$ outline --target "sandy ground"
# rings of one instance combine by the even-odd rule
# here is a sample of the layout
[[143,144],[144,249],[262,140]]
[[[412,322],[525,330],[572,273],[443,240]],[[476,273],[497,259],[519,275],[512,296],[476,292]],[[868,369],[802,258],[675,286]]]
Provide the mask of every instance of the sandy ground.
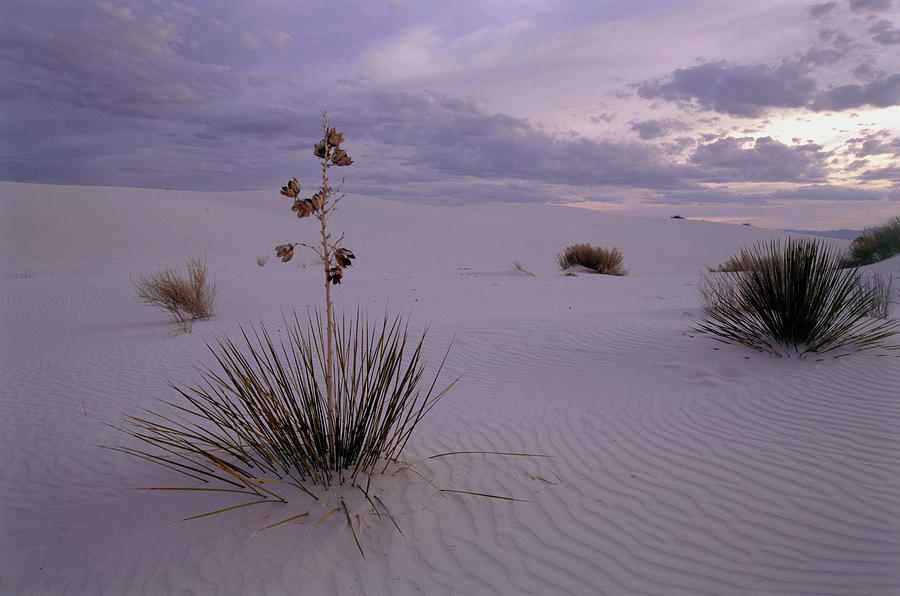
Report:
[[[399,464],[371,480],[403,531],[374,516],[354,488],[335,489],[316,502],[298,492],[287,505],[268,504],[183,523],[185,517],[242,502],[226,495],[148,492],[131,488],[190,485],[191,479],[101,446],[135,444],[113,427],[124,416],[178,397],[166,384],[196,381],[195,365],[212,363],[204,343],[237,335],[239,326],[260,322],[277,331],[284,315],[321,302],[321,274],[309,253],[283,265],[272,256],[262,268],[255,261],[283,241],[315,239],[313,224],[293,218],[277,192],[220,194],[125,189],[58,187],[0,183],[0,350],[0,449],[0,594],[900,594],[900,359],[877,349],[836,358],[780,358],[725,344],[691,331],[701,313],[696,292],[698,274],[744,246],[779,235],[775,231],[697,221],[627,218],[565,207],[513,204],[439,208],[349,196],[332,225],[359,258],[336,293],[340,308],[406,312],[417,330],[431,324],[425,355],[434,366],[454,341],[442,380],[462,379],[419,426]],[[216,316],[183,333],[167,316],[136,301],[131,279],[167,265],[181,267],[191,252],[204,255],[218,284]],[[555,254],[576,241],[621,249],[629,276],[564,275],[554,263]],[[344,519],[336,515],[313,527],[343,497],[360,520],[361,557]],[[545,459],[474,455],[427,459],[432,454],[460,450],[512,451],[548,455]],[[509,495],[515,502],[438,492],[436,487]],[[303,511],[309,516],[250,537],[260,527]],[[874,266],[900,281],[900,257]]]

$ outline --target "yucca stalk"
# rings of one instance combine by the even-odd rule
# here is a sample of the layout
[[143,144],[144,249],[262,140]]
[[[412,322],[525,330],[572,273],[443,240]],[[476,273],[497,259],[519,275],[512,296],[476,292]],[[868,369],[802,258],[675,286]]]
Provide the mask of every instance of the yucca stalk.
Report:
[[891,347],[884,341],[898,331],[898,322],[876,317],[882,300],[877,290],[864,284],[857,269],[841,269],[841,253],[813,239],[793,239],[775,240],[743,250],[731,260],[743,264],[741,270],[701,276],[700,289],[704,302],[706,318],[697,328],[726,340],[778,354],[797,353],[801,356],[811,352],[822,353],[853,344],[860,349],[882,346]]
[[350,250],[340,246],[343,236],[333,243],[327,228],[328,220],[344,196],[340,192],[343,180],[336,190],[329,186],[329,167],[342,167],[352,165],[352,160],[340,146],[344,139],[343,134],[329,127],[327,113],[323,113],[323,139],[314,146],[314,155],[320,158],[322,181],[318,192],[308,199],[299,199],[300,183],[295,177],[281,190],[281,194],[295,200],[292,209],[301,219],[312,214],[318,219],[320,226],[320,241],[318,245],[310,245],[300,242],[276,246],[276,253],[285,263],[292,258],[294,247],[299,245],[312,249],[320,259],[324,272],[327,347],[324,364],[324,371],[328,417],[328,431],[333,439],[336,430],[335,391],[334,384],[335,356],[334,352],[335,334],[334,312],[331,286],[340,283],[343,277],[343,268],[351,265],[351,259],[356,257]]

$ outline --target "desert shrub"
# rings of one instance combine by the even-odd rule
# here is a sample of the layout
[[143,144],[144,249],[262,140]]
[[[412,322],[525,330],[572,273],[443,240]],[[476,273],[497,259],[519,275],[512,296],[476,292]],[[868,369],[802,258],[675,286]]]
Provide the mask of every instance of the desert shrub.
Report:
[[216,283],[209,278],[205,261],[193,255],[187,262],[187,277],[184,277],[176,271],[168,268],[155,272],[149,276],[140,278],[137,282],[133,282],[139,299],[146,304],[168,311],[176,320],[187,328],[188,321],[210,317],[216,293]]
[[862,291],[873,294],[874,300],[871,316],[881,319],[886,319],[890,317],[894,302],[894,294],[893,279],[890,274],[870,273],[871,274],[859,276],[859,281]]
[[559,265],[563,270],[575,265],[580,265],[586,268],[591,269],[603,274],[619,276],[626,275],[627,271],[622,267],[623,256],[617,248],[608,249],[599,247],[593,247],[589,244],[583,243],[568,246],[563,253],[558,254],[556,258]]
[[852,344],[861,349],[887,345],[884,340],[897,332],[898,322],[876,318],[879,307],[879,290],[862,284],[857,269],[840,269],[840,252],[812,239],[789,239],[784,242],[776,240],[744,250],[733,260],[750,265],[746,270],[701,276],[699,287],[706,317],[698,326],[699,330],[710,333],[724,340],[779,354],[821,352]]
[[318,312],[301,321],[296,315],[285,323],[287,341],[274,341],[264,325],[242,332],[243,340],[237,344],[223,339],[212,350],[218,368],[197,368],[203,382],[189,389],[171,385],[187,403],[176,406],[180,421],[170,413],[149,412],[145,417],[130,417],[125,432],[158,449],[160,453],[130,448],[118,449],[168,466],[194,478],[222,481],[262,498],[285,500],[272,491],[262,489],[261,480],[283,480],[307,492],[306,484],[328,486],[348,480],[354,483],[360,473],[372,473],[380,462],[385,465],[397,458],[417,424],[450,387],[434,392],[443,361],[429,387],[419,387],[424,371],[421,355],[425,333],[410,343],[406,322],[399,316],[370,325],[361,314],[335,321],[334,409],[328,406],[323,370],[328,329]]
[[855,267],[874,263],[889,258],[894,255],[900,253],[900,217],[893,217],[884,224],[867,230],[852,241],[847,254],[843,260],[843,265],[847,267]]

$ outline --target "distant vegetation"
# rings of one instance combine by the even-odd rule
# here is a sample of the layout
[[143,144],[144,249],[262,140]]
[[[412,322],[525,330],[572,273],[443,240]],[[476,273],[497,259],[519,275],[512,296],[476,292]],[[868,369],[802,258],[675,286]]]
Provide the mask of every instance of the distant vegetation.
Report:
[[190,321],[210,317],[216,293],[215,282],[209,279],[205,260],[192,256],[187,263],[187,277],[183,277],[176,271],[167,268],[153,273],[148,277],[142,277],[134,284],[139,299],[146,304],[168,311],[188,332]]
[[616,248],[609,249],[598,247],[593,247],[588,243],[569,245],[563,253],[557,254],[556,258],[559,265],[563,270],[575,265],[579,265],[606,275],[622,276],[627,274],[627,270],[623,268],[623,254]]
[[744,251],[728,260],[735,268],[722,274],[708,274],[701,276],[699,288],[707,317],[697,328],[727,341],[778,354],[824,352],[852,344],[861,349],[886,345],[885,340],[897,332],[900,322],[884,319],[890,304],[890,284],[865,282],[856,268],[842,269],[840,252],[812,239],[774,240]]
[[867,230],[852,241],[848,252],[841,264],[846,267],[855,267],[874,263],[891,257],[896,254],[900,253],[900,217],[893,217],[884,224]]

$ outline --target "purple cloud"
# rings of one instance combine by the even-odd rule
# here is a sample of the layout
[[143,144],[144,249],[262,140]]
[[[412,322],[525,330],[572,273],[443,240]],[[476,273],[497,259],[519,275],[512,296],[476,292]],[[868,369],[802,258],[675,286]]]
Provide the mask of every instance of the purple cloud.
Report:
[[869,170],[859,175],[858,178],[862,180],[887,180],[896,183],[900,183],[900,166],[890,166],[887,167]]
[[690,127],[685,123],[676,119],[670,118],[664,119],[652,119],[644,121],[631,122],[631,129],[635,131],[641,139],[650,140],[667,136],[673,133],[688,130]]
[[890,10],[891,6],[891,0],[849,0],[850,9],[855,12],[878,12]]
[[[787,182],[822,181],[827,174],[825,161],[829,154],[816,145],[788,146],[767,136],[755,139],[727,137],[706,144],[700,145],[691,156],[691,162],[706,172],[705,180],[712,182],[745,181]],[[752,142],[752,146],[744,147],[748,142]]]
[[703,108],[736,116],[758,117],[769,107],[801,107],[807,104],[816,90],[815,80],[808,76],[806,70],[794,64],[786,63],[778,66],[758,65],[742,65],[723,62],[713,62],[694,67],[676,70],[668,77],[638,84],[638,93],[643,98],[687,102],[694,100]]
[[834,11],[837,7],[837,3],[832,1],[828,2],[817,4],[812,5],[808,7],[809,14],[814,18],[819,18]]
[[881,44],[888,45],[893,45],[900,44],[900,28],[895,27],[890,21],[882,19],[872,24],[869,28],[869,32],[873,34],[873,39]]
[[879,107],[887,107],[900,105],[900,73],[870,82],[866,85],[843,85],[822,93],[811,103],[811,108],[816,111],[833,110],[840,111],[869,105]]

